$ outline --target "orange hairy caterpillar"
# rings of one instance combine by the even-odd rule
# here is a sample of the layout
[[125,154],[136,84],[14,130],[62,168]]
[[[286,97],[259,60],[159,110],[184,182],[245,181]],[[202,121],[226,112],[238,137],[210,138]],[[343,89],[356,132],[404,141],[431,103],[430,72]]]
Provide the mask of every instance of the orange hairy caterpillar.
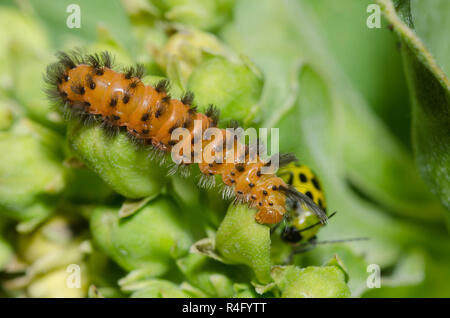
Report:
[[[186,128],[189,137],[181,140],[194,146],[199,145],[201,150],[213,146],[217,152],[225,151],[225,161],[199,162],[199,168],[203,175],[208,176],[220,175],[229,193],[234,195],[237,202],[242,202],[259,211],[255,217],[259,223],[274,224],[282,221],[287,202],[301,202],[317,214],[322,222],[327,222],[326,214],[307,196],[287,184],[273,173],[269,174],[261,174],[261,169],[268,164],[257,156],[256,160],[249,160],[247,145],[243,161],[239,151],[231,151],[243,146],[235,137],[230,145],[224,142],[219,145],[216,139],[208,141],[195,139],[194,122],[200,123],[202,131],[208,128],[217,126],[219,112],[212,106],[204,114],[199,112],[192,106],[193,94],[189,92],[180,99],[172,99],[167,92],[168,82],[164,80],[153,86],[145,85],[141,80],[143,73],[143,66],[127,68],[122,72],[113,71],[112,58],[106,51],[100,54],[86,55],[79,53],[68,54],[61,52],[57,54],[58,61],[47,68],[46,82],[50,85],[48,92],[49,96],[71,113],[98,118],[106,126],[125,129],[131,137],[163,153],[168,153],[179,142],[172,140],[172,132],[178,128]],[[280,166],[296,160],[294,155],[280,155]],[[197,155],[193,151],[189,154],[180,153],[184,157],[193,158]],[[220,134],[229,139],[226,130],[220,128]],[[178,166],[188,164],[184,162]]]

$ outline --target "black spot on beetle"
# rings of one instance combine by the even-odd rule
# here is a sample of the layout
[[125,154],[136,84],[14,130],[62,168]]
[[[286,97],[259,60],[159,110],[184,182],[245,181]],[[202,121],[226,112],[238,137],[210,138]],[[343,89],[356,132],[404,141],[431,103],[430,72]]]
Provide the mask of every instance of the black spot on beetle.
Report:
[[237,171],[239,172],[243,172],[245,169],[245,168],[244,164],[240,163],[235,165]]
[[146,113],[142,115],[141,120],[141,121],[145,121],[144,122],[148,120],[150,116],[150,114],[148,113]]
[[311,180],[315,188],[320,191],[321,189],[320,185],[317,179],[315,178],[314,178]]
[[304,194],[306,195],[313,200],[313,196],[311,192],[309,191],[308,191]]
[[263,190],[263,193],[265,196],[269,194],[268,193],[266,190]]
[[300,172],[299,177],[302,183],[303,181],[303,183],[307,182],[307,178],[305,174],[301,173]]
[[125,105],[126,104],[128,103],[130,99],[130,95],[129,94],[125,94],[123,97],[122,101]]
[[255,186],[254,183],[249,183],[249,187],[252,188]]

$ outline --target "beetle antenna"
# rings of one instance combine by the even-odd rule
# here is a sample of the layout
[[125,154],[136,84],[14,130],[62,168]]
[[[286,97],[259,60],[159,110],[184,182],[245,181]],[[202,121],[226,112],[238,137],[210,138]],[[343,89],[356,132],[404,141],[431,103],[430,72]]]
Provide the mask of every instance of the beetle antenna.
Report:
[[342,243],[360,241],[366,241],[370,239],[367,237],[355,237],[357,238],[339,239],[335,240],[315,241],[309,241],[305,243],[301,244],[298,245],[299,248],[293,250],[291,254],[300,254],[308,251],[312,249],[317,245],[330,244]]

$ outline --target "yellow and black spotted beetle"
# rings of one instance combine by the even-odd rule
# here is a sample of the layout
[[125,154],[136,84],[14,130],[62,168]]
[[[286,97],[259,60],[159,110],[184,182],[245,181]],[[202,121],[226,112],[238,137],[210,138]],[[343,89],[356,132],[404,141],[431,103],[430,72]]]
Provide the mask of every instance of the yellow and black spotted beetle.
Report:
[[[291,257],[293,254],[302,253],[310,250],[318,244],[339,243],[352,241],[367,240],[367,238],[356,238],[317,242],[316,235],[320,229],[324,224],[321,222],[316,213],[312,212],[307,206],[299,206],[295,201],[286,214],[285,219],[285,225],[281,231],[281,239],[286,242],[296,247],[293,251]],[[321,208],[327,214],[326,200],[322,186],[317,176],[308,166],[297,163],[291,163],[283,167],[276,173],[287,183],[296,188],[296,190],[306,195],[313,200],[315,204]],[[336,213],[336,211],[327,217],[331,219]]]
[[[307,242],[314,239],[322,224],[316,214],[309,210],[307,207],[294,204],[287,213],[285,219],[286,225],[281,233],[282,240],[291,243],[300,243]],[[286,166],[281,168],[277,173],[284,181],[309,197],[326,213],[326,202],[324,193],[320,182],[318,178],[308,166],[295,163],[291,163]]]

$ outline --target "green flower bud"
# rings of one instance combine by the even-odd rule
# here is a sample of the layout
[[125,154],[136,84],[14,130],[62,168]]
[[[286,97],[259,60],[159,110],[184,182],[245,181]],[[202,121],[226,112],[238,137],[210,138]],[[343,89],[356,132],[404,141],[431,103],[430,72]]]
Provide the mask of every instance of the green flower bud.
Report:
[[96,288],[101,291],[105,297],[109,297],[110,293],[108,291],[106,296],[102,291],[104,290],[108,290],[112,292],[114,290],[119,290],[117,283],[121,277],[123,277],[126,273],[110,258],[105,254],[96,250],[91,246],[92,250],[87,256],[86,260],[86,264],[91,284],[93,284],[90,288],[95,285],[95,289]]
[[[20,292],[25,293],[24,296],[35,297],[82,297],[86,295],[87,279],[87,270],[84,263],[84,251],[81,244],[83,236],[73,229],[80,228],[79,220],[65,217],[58,216],[50,219],[30,234],[19,236],[18,244],[17,259],[24,264],[24,275],[5,281],[5,289],[9,292],[15,293]],[[80,288],[70,288],[68,281],[77,283],[78,279],[81,284]],[[76,292],[70,289],[78,289]]]
[[27,288],[27,293],[29,297],[36,298],[81,298],[86,297],[88,288],[86,270],[84,266],[80,266],[80,288],[71,288],[68,285],[68,281],[70,273],[67,272],[65,267],[57,269],[37,278],[31,282]]
[[27,116],[36,121],[45,125],[62,131],[64,123],[61,114],[57,112],[56,108],[50,106],[46,95],[43,89],[45,86],[43,79],[43,73],[47,65],[46,61],[44,61],[33,59],[27,59],[19,63],[15,72],[15,78],[14,85],[12,89],[17,101],[23,106]]
[[207,30],[216,29],[223,25],[230,17],[235,0],[157,0],[152,2],[155,6],[161,10],[165,18],[171,21],[184,23],[198,28]]
[[89,288],[88,293],[88,298],[123,298],[126,296],[122,293],[121,293],[119,289],[112,287],[96,287],[95,285],[91,285]]
[[65,172],[65,181],[68,186],[63,193],[65,198],[74,202],[81,203],[103,202],[108,198],[112,197],[114,193],[110,187],[96,174],[91,170],[86,167],[76,158],[70,158],[65,160],[64,164]]
[[[202,193],[200,188],[196,186],[195,182],[197,181],[195,175],[192,175],[186,178],[177,174],[171,176],[169,191],[172,197],[176,198],[180,204],[180,205],[197,208],[201,206],[201,195]],[[205,213],[202,210],[201,213]]]
[[[18,253],[21,259],[30,264],[35,262],[42,258],[47,257],[51,254],[58,254],[67,251],[69,245],[77,245],[81,243],[81,241],[76,235],[73,229],[80,225],[76,219],[70,219],[66,217],[54,216],[48,220],[33,232],[27,235],[21,235],[19,238],[19,248]],[[59,262],[61,261],[65,262],[67,260],[55,260]]]
[[350,297],[350,290],[346,283],[346,274],[340,266],[331,265],[331,266],[316,267],[312,266],[304,268],[300,268],[293,266],[275,266],[272,271],[272,276],[281,293],[281,297],[286,298],[345,298]]
[[208,105],[213,104],[220,109],[222,121],[237,120],[246,124],[252,120],[259,107],[258,104],[262,92],[263,84],[262,78],[256,74],[250,67],[244,64],[237,64],[221,57],[217,57],[207,60],[198,66],[193,72],[189,79],[187,88],[195,94],[195,102],[201,109],[205,109]]
[[258,296],[255,291],[250,285],[246,284],[234,284],[233,289],[234,289],[234,293],[233,298],[254,298],[258,297]]
[[128,271],[140,269],[145,269],[148,276],[157,276],[167,272],[174,264],[171,260],[187,253],[192,241],[190,235],[185,229],[185,217],[180,209],[166,197],[159,197],[126,218],[119,219],[118,210],[109,208],[97,208],[92,215],[90,223],[92,233],[97,246],[113,259],[123,268]]
[[177,264],[179,268],[183,273],[190,284],[206,293],[210,297],[232,297],[235,295],[234,282],[239,281],[248,281],[249,277],[246,271],[241,268],[233,266],[228,266],[203,255],[194,254],[190,254],[186,257],[178,260]]
[[52,203],[64,187],[61,146],[61,141],[58,136],[44,128],[27,120],[23,120],[11,130],[6,132],[0,132],[0,180],[0,208],[1,213],[20,221],[40,221],[49,215],[53,209]]
[[194,29],[186,28],[180,30],[171,36],[163,48],[156,52],[156,58],[159,64],[166,72],[171,79],[178,78],[184,88],[193,70],[207,58],[213,56],[231,57],[231,53],[227,49],[214,35]]
[[141,149],[130,140],[125,134],[121,133],[115,136],[111,136],[102,128],[97,125],[86,127],[81,123],[73,121],[69,123],[69,130],[68,134],[69,144],[81,161],[94,171],[114,190],[125,197],[132,198],[154,197],[160,193],[164,185],[167,180],[166,175],[167,171],[156,161],[150,159],[150,149]]
[[228,210],[226,215],[219,228],[216,235],[216,248],[219,254],[227,261],[237,264],[244,264],[250,267],[255,274],[256,278],[259,283],[266,284],[271,281],[270,272],[271,268],[270,249],[270,227],[259,224],[254,220],[255,211],[244,205],[231,205]]
[[190,295],[182,290],[179,286],[169,281],[160,279],[155,279],[144,282],[142,288],[132,293],[131,298],[189,298]]

